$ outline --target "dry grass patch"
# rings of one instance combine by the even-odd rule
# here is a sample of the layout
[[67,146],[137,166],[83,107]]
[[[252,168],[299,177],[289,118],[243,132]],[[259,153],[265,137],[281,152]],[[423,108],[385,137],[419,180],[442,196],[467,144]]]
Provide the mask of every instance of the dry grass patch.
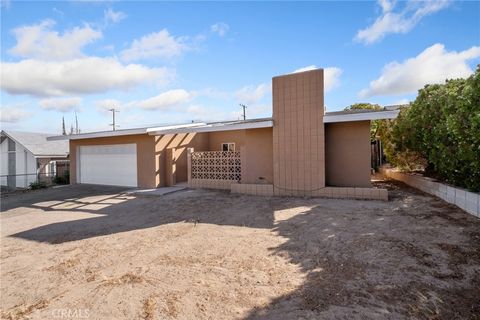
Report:
[[46,299],[42,299],[33,304],[29,305],[23,304],[16,306],[8,312],[4,314],[3,310],[1,314],[2,315],[2,319],[13,320],[29,318],[27,316],[36,310],[43,309],[47,307],[49,303]]
[[145,282],[145,278],[141,276],[136,275],[130,272],[129,272],[119,277],[114,277],[106,279],[102,281],[101,286],[112,286],[128,284],[137,284]]
[[154,295],[150,295],[147,299],[145,299],[143,303],[144,319],[146,320],[150,320],[154,319],[154,315],[157,303],[156,302],[155,297]]
[[74,259],[70,259],[63,261],[56,265],[46,268],[46,270],[50,271],[54,271],[64,275],[68,273],[68,271],[76,266],[80,263],[80,259],[76,258],[72,258]]

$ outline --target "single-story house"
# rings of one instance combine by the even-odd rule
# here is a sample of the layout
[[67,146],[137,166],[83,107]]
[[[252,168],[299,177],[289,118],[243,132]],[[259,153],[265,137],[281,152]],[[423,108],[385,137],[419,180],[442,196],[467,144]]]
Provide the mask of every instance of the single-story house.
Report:
[[0,185],[12,188],[26,188],[33,182],[41,180],[47,180],[56,175],[61,174],[68,169],[69,161],[69,146],[68,141],[48,141],[46,138],[52,134],[29,132],[23,132],[7,130],[2,130],[0,134],[0,150],[1,154],[0,177]]
[[182,125],[155,127],[88,133],[66,136],[50,137],[51,140],[68,139],[70,144],[71,174],[71,183],[87,183],[152,188],[174,185],[180,182],[187,182],[192,187],[227,189],[237,192],[260,194],[322,196],[370,198],[386,198],[386,190],[379,192],[371,187],[370,177],[371,169],[370,122],[375,119],[388,119],[397,117],[398,111],[357,111],[324,113],[324,74],[323,69],[274,77],[272,81],[273,116],[269,118],[208,123],[191,123]]

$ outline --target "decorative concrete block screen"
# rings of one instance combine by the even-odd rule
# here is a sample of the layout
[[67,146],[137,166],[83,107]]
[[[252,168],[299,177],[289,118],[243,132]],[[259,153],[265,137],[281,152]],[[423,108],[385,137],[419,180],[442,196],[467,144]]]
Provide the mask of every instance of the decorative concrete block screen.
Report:
[[189,168],[189,185],[193,187],[229,189],[232,183],[236,183],[241,180],[241,151],[203,151],[199,152],[188,152]]

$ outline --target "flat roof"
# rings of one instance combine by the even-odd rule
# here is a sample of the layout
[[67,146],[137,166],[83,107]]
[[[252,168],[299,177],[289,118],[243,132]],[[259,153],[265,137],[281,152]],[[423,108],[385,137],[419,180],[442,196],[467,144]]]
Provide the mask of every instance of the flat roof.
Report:
[[142,134],[157,135],[173,134],[197,132],[206,132],[225,131],[273,127],[273,122],[271,118],[260,118],[258,119],[241,120],[217,122],[206,123],[202,122],[198,123],[191,123],[175,125],[160,126],[118,130],[94,132],[69,135],[51,136],[46,139],[50,141],[63,140],[74,140],[95,138],[119,136]]
[[[205,122],[162,126],[128,129],[124,129],[113,131],[104,131],[69,135],[51,136],[46,139],[50,141],[59,140],[72,140],[107,137],[142,134],[159,135],[187,133],[224,131],[239,130],[274,127],[273,118],[260,118],[255,119],[217,122],[203,123]],[[365,121],[381,119],[393,119],[398,116],[399,110],[345,110],[347,111],[327,112],[322,119],[324,123],[346,122],[357,121]]]
[[333,112],[328,112],[324,115],[323,122],[326,123],[345,122],[360,121],[364,121],[384,119],[394,119],[398,116],[399,110],[364,110],[349,110]]
[[159,135],[170,134],[189,133],[208,132],[223,131],[240,130],[249,129],[264,128],[273,127],[273,122],[272,118],[260,118],[258,119],[232,121],[220,122],[206,123],[194,126],[170,129],[166,129],[150,130],[149,133],[151,135]]

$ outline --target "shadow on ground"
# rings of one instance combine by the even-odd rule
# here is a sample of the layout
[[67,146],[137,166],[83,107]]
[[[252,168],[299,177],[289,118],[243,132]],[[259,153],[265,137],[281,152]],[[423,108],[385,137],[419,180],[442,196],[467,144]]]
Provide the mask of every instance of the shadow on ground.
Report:
[[357,201],[358,207],[349,211],[337,210],[331,205],[319,205],[276,225],[275,230],[279,235],[288,238],[287,242],[272,250],[275,254],[288,256],[291,262],[300,266],[306,275],[305,283],[293,293],[277,298],[266,307],[252,310],[245,319],[291,319],[295,318],[318,319],[412,319],[480,319],[480,221],[457,208],[438,199],[417,191],[401,183],[383,181],[378,183],[378,187],[388,188],[391,198],[389,206],[370,206],[368,201]]
[[480,223],[477,219],[442,201],[401,185],[382,181],[382,187],[390,188],[391,202],[319,199],[267,198],[259,206],[259,201],[249,201],[252,197],[212,191],[186,191],[155,199],[133,197],[107,190],[89,198],[90,193],[85,191],[86,198],[79,196],[61,199],[53,194],[39,203],[34,200],[24,202],[23,206],[42,209],[45,213],[60,211],[91,213],[92,217],[49,224],[17,233],[11,236],[29,240],[54,244],[179,222],[216,224],[268,229],[287,240],[279,246],[271,249],[272,254],[285,257],[305,274],[305,283],[292,293],[277,298],[267,305],[251,310],[244,319],[284,319],[307,318],[317,319],[346,318],[378,318],[473,319],[480,314]]

